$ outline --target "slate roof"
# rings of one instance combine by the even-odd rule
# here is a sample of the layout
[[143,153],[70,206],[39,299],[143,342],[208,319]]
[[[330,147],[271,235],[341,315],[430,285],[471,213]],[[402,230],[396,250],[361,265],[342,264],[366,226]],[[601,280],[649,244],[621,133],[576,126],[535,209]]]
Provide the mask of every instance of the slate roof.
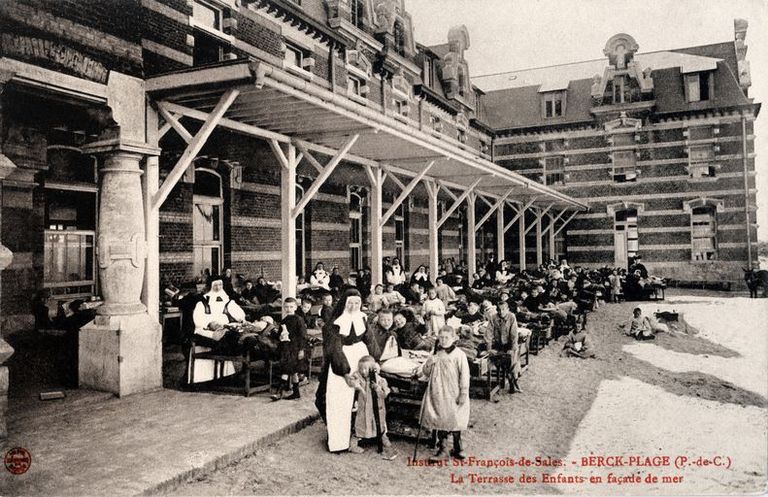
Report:
[[[486,120],[493,129],[501,129],[554,126],[593,121],[591,91],[592,79],[595,74],[602,75],[608,64],[607,58],[485,76],[475,76],[472,82],[487,92],[483,98]],[[721,43],[680,49],[636,54],[635,60],[642,69],[650,67],[654,83],[655,113],[660,114],[747,105],[753,103],[744,93],[739,85],[737,77],[737,62],[734,42]],[[683,73],[714,69],[714,98],[707,101],[688,103],[685,98]],[[540,90],[566,89],[567,102],[565,116],[544,119],[541,114]]]

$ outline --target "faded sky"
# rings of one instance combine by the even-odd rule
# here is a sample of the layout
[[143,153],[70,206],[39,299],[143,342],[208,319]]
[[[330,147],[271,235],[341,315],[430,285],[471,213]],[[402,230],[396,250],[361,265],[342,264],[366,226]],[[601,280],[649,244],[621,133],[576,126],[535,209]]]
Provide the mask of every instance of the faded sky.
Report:
[[[430,45],[446,43],[448,28],[462,23],[469,29],[471,47],[466,54],[472,76],[600,58],[606,41],[614,34],[624,32],[633,36],[639,45],[639,52],[645,52],[730,41],[734,39],[733,18],[743,18],[749,22],[746,41],[748,46],[747,59],[751,63],[752,81],[750,96],[759,102],[768,102],[768,0],[655,0],[651,1],[599,0],[406,0],[406,9],[413,16],[416,41]],[[768,127],[766,115],[768,108],[763,108],[756,122],[756,136],[759,239],[768,241]]]

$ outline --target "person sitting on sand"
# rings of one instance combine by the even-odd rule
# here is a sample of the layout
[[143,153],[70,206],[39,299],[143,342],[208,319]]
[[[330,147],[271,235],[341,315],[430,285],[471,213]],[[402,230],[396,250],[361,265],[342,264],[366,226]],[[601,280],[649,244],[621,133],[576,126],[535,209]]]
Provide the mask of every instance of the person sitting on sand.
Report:
[[654,331],[650,321],[647,316],[642,316],[642,310],[637,306],[633,311],[633,317],[629,324],[629,329],[625,332],[629,335],[639,340],[648,340],[655,339]]

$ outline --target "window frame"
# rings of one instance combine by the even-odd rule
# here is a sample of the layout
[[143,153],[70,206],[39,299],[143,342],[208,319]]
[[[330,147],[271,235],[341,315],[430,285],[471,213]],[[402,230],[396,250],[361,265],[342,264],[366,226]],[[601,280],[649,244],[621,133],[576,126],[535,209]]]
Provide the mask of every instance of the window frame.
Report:
[[[406,253],[406,226],[405,221],[406,217],[405,202],[403,202],[396,210],[393,216],[395,231],[395,255],[400,261],[404,266],[406,263],[405,259]],[[398,223],[400,223],[401,227],[399,232],[401,236],[398,239]]]
[[[564,90],[557,90],[553,91],[541,92],[541,114],[543,119],[551,119],[564,117],[566,113],[567,103],[567,92]],[[560,103],[560,112],[556,113],[556,103]],[[547,104],[551,102],[551,116]]]
[[[714,100],[714,71],[701,71],[697,72],[683,74],[683,83],[685,96],[688,103],[707,102]],[[706,98],[702,98],[702,89],[706,89]],[[706,78],[706,82],[702,82],[702,78]]]
[[[544,169],[545,185],[566,185],[565,160],[565,156],[561,155],[557,155],[544,158]],[[549,165],[553,161],[557,162],[553,165]]]
[[[690,208],[691,257],[691,262],[706,262],[718,260],[718,246],[717,209],[717,205],[707,204]],[[706,236],[696,235],[696,230],[697,222],[701,223],[701,216],[707,216],[708,221],[705,225],[710,227],[710,232]],[[696,240],[705,240],[709,239],[711,243],[711,251],[702,251],[696,247]],[[706,212],[695,212],[702,209],[706,209]]]
[[[223,178],[219,172],[207,167],[197,167],[195,170],[195,182],[205,175],[209,174],[218,178],[219,183],[218,196],[193,193],[193,200],[192,204],[193,212],[193,224],[192,228],[193,232],[192,241],[193,251],[193,272],[198,275],[203,274],[204,268],[198,267],[198,252],[202,250],[203,255],[206,250],[210,250],[217,249],[218,253],[217,260],[218,262],[217,267],[211,267],[211,274],[217,274],[222,270],[223,266],[224,251],[223,242],[224,235],[223,231],[224,219]],[[212,208],[212,215],[217,215],[217,220],[213,222],[212,228],[214,232],[211,240],[198,239],[195,230],[195,215],[194,210],[199,205],[210,205]],[[216,207],[219,213],[214,214],[215,210]]]

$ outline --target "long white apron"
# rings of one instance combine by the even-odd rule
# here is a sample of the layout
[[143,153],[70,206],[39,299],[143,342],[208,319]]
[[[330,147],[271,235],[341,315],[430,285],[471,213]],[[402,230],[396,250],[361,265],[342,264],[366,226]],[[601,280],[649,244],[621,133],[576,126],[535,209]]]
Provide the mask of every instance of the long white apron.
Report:
[[[347,384],[343,376],[337,375],[329,368],[326,393],[326,414],[329,451],[335,452],[349,449],[351,430],[351,421],[355,390]],[[370,354],[364,342],[360,341],[352,345],[346,345],[341,348],[352,370],[356,370],[359,360],[364,356]]]

